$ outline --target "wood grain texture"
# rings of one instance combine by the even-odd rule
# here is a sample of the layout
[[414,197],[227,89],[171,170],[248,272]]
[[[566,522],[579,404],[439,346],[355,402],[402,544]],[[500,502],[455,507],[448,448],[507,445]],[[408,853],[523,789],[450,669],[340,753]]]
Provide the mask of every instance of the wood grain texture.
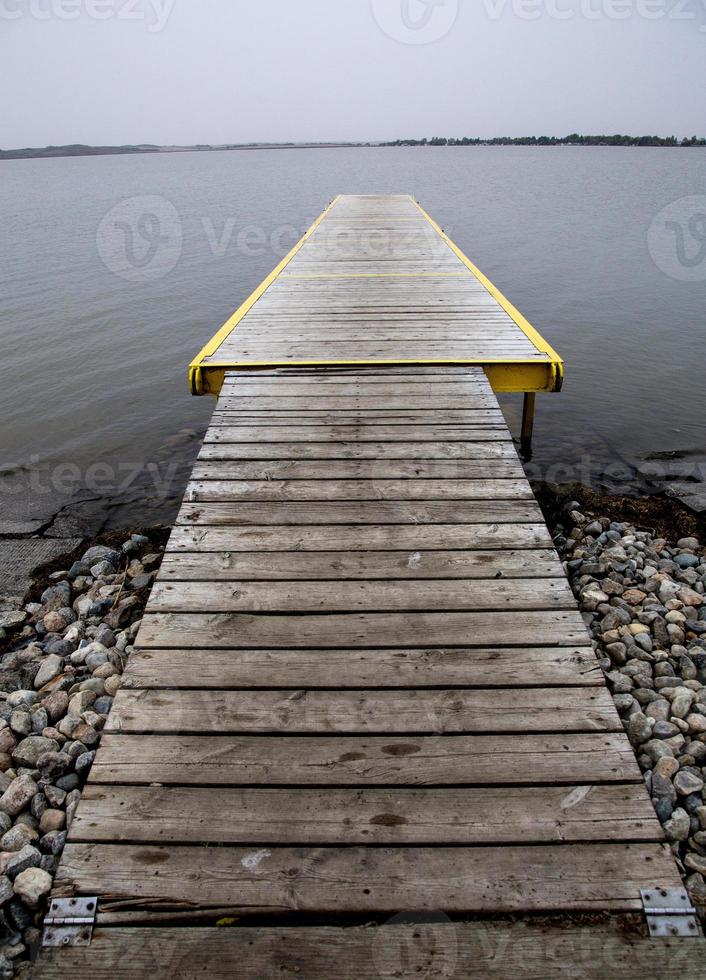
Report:
[[185,500],[191,502],[305,501],[322,502],[340,501],[419,500],[437,501],[450,500],[522,500],[534,502],[534,496],[526,479],[472,480],[446,479],[442,480],[424,479],[389,480],[381,478],[366,480],[271,480],[257,481],[219,480],[210,478],[203,480],[192,480],[185,490]]
[[89,786],[84,790],[80,811],[72,822],[69,842],[212,844],[365,844],[378,846],[388,844],[522,844],[589,841],[661,841],[663,836],[650,801],[639,784],[621,785],[519,788],[509,795],[506,788],[359,789],[132,787]]
[[294,734],[327,733],[373,734],[378,733],[464,733],[621,731],[622,725],[606,688],[565,688],[493,689],[491,695],[486,689],[414,690],[292,690],[288,691],[140,690],[123,689],[117,694],[104,731],[116,733],[269,733],[286,732]]
[[418,582],[428,579],[487,579],[495,581],[531,578],[564,578],[563,568],[555,553],[547,549],[539,550],[485,550],[424,551],[242,552],[233,551],[178,553],[171,551],[164,555],[160,569],[160,584],[179,581],[233,581],[296,580],[412,580]]
[[480,522],[476,524],[393,525],[306,525],[269,527],[265,525],[240,527],[234,526],[222,527],[185,525],[174,527],[167,544],[167,552],[193,552],[204,553],[226,551],[230,554],[244,552],[339,552],[401,551],[406,559],[415,554],[451,549],[462,550],[552,549],[552,540],[545,524],[538,522],[505,524]]
[[151,594],[151,611],[176,613],[193,612],[271,612],[305,614],[317,612],[467,610],[503,610],[574,609],[575,599],[565,578],[540,579],[403,580],[399,581],[364,580],[348,581],[337,579],[325,581],[220,581],[156,582]]
[[388,647],[401,649],[413,646],[491,646],[501,641],[508,646],[585,646],[588,636],[584,621],[576,610],[528,612],[361,613],[287,616],[243,613],[182,614],[153,612],[150,607],[143,618],[137,641],[142,647],[201,648],[206,635],[212,648],[266,648],[271,649]]
[[294,656],[290,650],[220,650],[216,649],[134,650],[122,679],[125,688],[246,688],[255,687],[290,688],[300,686],[307,688],[422,687],[492,687],[603,686],[604,681],[596,655],[590,647],[465,649],[351,650],[298,650]]
[[188,501],[183,502],[176,523],[184,525],[234,526],[257,525],[348,525],[412,524],[417,525],[491,523],[519,524],[542,523],[541,511],[533,500],[517,501],[512,500],[412,501],[377,500],[373,501],[319,501],[315,502],[285,501],[193,503]]
[[324,460],[350,459],[375,460],[459,460],[509,459],[516,461],[518,457],[514,445],[509,439],[503,442],[448,442],[440,438],[434,441],[416,442],[408,427],[401,427],[408,441],[388,442],[379,440],[330,442],[288,442],[282,434],[279,441],[256,442],[233,439],[229,441],[205,442],[199,454],[199,460]]
[[353,442],[440,442],[511,442],[511,436],[504,425],[491,426],[485,422],[475,425],[400,425],[380,424],[351,426],[335,425],[326,427],[301,425],[277,426],[211,426],[205,437],[205,443],[245,443],[252,442],[262,444],[283,442],[294,443],[306,443],[319,441],[344,443]]
[[168,902],[199,906],[230,906],[235,913],[251,910],[345,913],[374,911],[395,914],[401,909],[445,909],[447,913],[607,910],[634,911],[641,909],[640,888],[677,886],[680,881],[668,846],[643,842],[639,844],[571,844],[505,847],[383,847],[372,849],[357,846],[304,848],[204,847],[92,844],[67,844],[55,881],[55,894],[103,895],[106,901],[130,902],[144,908]]
[[382,459],[276,460],[207,460],[195,462],[191,477],[195,480],[293,480],[403,480],[450,479],[454,480],[517,479],[525,475],[518,459],[493,459],[447,461]]
[[395,736],[343,736],[143,735],[136,736],[107,733],[102,737],[100,749],[90,772],[89,782],[107,784],[250,785],[370,786],[375,785],[571,785],[583,783],[641,782],[641,774],[626,733],[552,734],[493,735]]
[[292,976],[315,980],[329,980],[333,974],[340,980],[391,980],[402,975],[460,980],[613,980],[619,976],[659,980],[671,975],[687,980],[701,980],[706,952],[705,939],[649,939],[632,923],[606,918],[589,926],[569,922],[450,922],[439,914],[426,917],[401,915],[393,924],[360,927],[214,928],[145,928],[95,929],[90,948],[44,949],[33,969],[34,980],[131,980],[153,977],[157,980],[190,980],[201,971],[214,980],[232,980],[236,969],[239,980],[272,980]]

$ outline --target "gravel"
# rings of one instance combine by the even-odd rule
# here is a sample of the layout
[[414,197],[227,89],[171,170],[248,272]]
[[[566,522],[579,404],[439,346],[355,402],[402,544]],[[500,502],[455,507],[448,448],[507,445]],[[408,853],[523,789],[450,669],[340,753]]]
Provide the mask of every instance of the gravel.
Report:
[[131,535],[117,547],[99,544],[88,549],[78,560],[51,574],[45,589],[20,609],[2,613],[2,626],[10,637],[0,658],[0,905],[0,977],[29,977],[30,955],[40,941],[43,916],[54,875],[103,728],[141,621],[146,591],[155,578],[161,559],[161,545],[145,535]]
[[706,908],[706,638],[706,551],[697,538],[687,536],[672,543],[646,529],[611,520],[608,516],[582,513],[578,502],[568,502],[556,528],[555,540],[594,642],[617,709],[632,744],[657,813],[693,901],[703,916]]

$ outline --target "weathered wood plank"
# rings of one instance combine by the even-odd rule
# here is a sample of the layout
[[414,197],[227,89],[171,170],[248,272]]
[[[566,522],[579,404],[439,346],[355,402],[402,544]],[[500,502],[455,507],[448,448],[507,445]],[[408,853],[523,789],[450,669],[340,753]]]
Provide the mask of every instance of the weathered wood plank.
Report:
[[307,410],[290,410],[279,413],[271,410],[258,411],[251,408],[214,413],[211,423],[212,427],[267,427],[274,426],[280,428],[291,426],[335,426],[356,427],[362,425],[402,425],[411,426],[444,424],[500,427],[507,424],[502,414],[498,411],[445,409],[434,410],[428,409],[419,411],[407,410],[366,409],[360,410],[352,409],[350,413],[336,409],[318,412],[313,404]]
[[411,425],[368,424],[356,426],[329,426],[325,427],[301,425],[277,426],[211,426],[205,436],[205,443],[243,443],[254,442],[260,444],[286,442],[290,443],[331,442],[345,443],[356,442],[374,443],[379,441],[426,442],[511,442],[511,436],[504,425],[495,427],[483,424],[473,425]]
[[650,801],[640,784],[561,787],[517,787],[511,795],[506,788],[358,789],[187,788],[183,787],[87,787],[69,833],[69,842],[144,843],[205,844],[233,845],[250,843],[262,845],[301,844],[520,844],[591,841],[663,841],[663,834]]
[[679,880],[671,853],[665,844],[573,844],[506,847],[388,848],[275,848],[271,849],[92,844],[67,844],[55,882],[55,894],[103,895],[108,900],[130,902],[143,908],[169,902],[202,906],[232,907],[234,913],[260,910],[333,913],[378,912],[397,913],[401,909],[445,909],[446,913],[606,910],[636,911],[641,909],[640,888],[678,886]]
[[509,525],[496,523],[415,525],[327,525],[218,527],[198,526],[174,526],[167,544],[167,552],[210,552],[227,551],[231,553],[250,552],[313,552],[332,551],[340,553],[375,551],[401,551],[406,559],[413,554],[454,549],[458,551],[492,549],[552,549],[552,541],[545,524],[529,522]]
[[307,407],[314,407],[319,411],[343,410],[351,414],[358,410],[411,410],[416,411],[457,409],[476,412],[480,423],[487,417],[495,417],[500,414],[495,397],[489,394],[456,396],[446,395],[442,392],[435,395],[417,395],[412,392],[406,396],[396,396],[383,389],[377,397],[349,393],[327,395],[318,391],[314,406],[305,405],[313,396],[307,389],[298,396],[274,395],[255,397],[247,392],[219,397],[218,413],[230,410],[246,411],[253,410],[297,411]]
[[282,688],[302,686],[308,688],[417,687],[517,687],[574,685],[602,686],[604,682],[597,658],[591,648],[500,648],[486,649],[332,650],[298,650],[294,656],[290,650],[136,650],[131,654],[123,679],[125,688],[242,688],[267,686]]
[[322,501],[437,500],[535,500],[534,495],[526,479],[478,480],[458,480],[454,479],[436,480],[389,480],[379,478],[368,480],[311,480],[284,481],[192,480],[185,490],[185,501],[192,502],[286,501]]
[[575,609],[575,599],[565,577],[544,579],[492,579],[373,581],[336,579],[327,581],[225,581],[156,582],[151,591],[150,606],[151,612],[213,612],[320,613],[362,611],[497,610]]
[[397,579],[412,580],[441,579],[475,579],[564,578],[563,566],[551,550],[481,551],[455,550],[451,551],[285,552],[248,552],[184,553],[168,552],[163,556],[159,578],[161,583],[180,581],[332,580],[336,579],[373,580]]
[[196,462],[192,471],[192,478],[196,480],[211,479],[267,480],[390,479],[456,479],[460,480],[519,479],[525,474],[519,460],[510,458],[453,461],[342,459],[320,460],[266,460],[258,461],[236,460],[205,460]]
[[375,737],[341,736],[125,735],[105,733],[89,776],[89,783],[207,785],[312,785],[316,786],[429,785],[572,785],[582,783],[641,782],[641,774],[626,733],[554,734],[493,735],[399,736]]
[[32,972],[34,980],[66,980],[70,975],[78,980],[139,980],[145,977],[191,980],[201,971],[213,980],[233,980],[235,968],[239,980],[269,980],[296,975],[307,980],[330,980],[333,973],[340,980],[385,980],[402,976],[456,980],[611,980],[620,976],[654,980],[676,975],[683,980],[701,980],[706,949],[705,939],[648,939],[631,923],[604,920],[589,925],[543,922],[451,922],[433,913],[426,922],[420,917],[401,917],[399,922],[375,927],[199,928],[95,929],[90,947],[44,949]]
[[277,412],[273,410],[257,410],[250,407],[239,410],[233,409],[215,412],[211,420],[211,425],[248,426],[326,425],[358,426],[362,424],[383,424],[406,425],[433,424],[486,424],[495,426],[507,424],[499,411],[445,409],[435,410],[428,409],[419,411],[409,410],[368,409],[354,410],[349,413],[342,410],[317,411],[314,404],[305,409]]
[[579,687],[575,688],[537,688],[493,689],[492,695],[485,689],[415,690],[298,690],[286,691],[140,690],[122,689],[117,694],[104,731],[120,733],[297,733],[465,733],[621,731],[622,725],[606,688]]
[[182,525],[237,526],[268,525],[349,525],[412,524],[416,525],[492,523],[517,524],[542,523],[542,513],[534,501],[495,500],[417,501],[378,500],[374,501],[345,501],[308,503],[284,501],[204,503],[184,502],[177,518],[177,523]]
[[394,459],[413,460],[452,460],[519,459],[512,441],[498,442],[398,442],[371,441],[361,442],[302,442],[292,443],[282,439],[278,442],[265,442],[261,443],[242,441],[207,443],[203,445],[199,454],[199,460],[258,460],[357,459],[382,460]]
[[224,381],[218,403],[219,407],[237,404],[247,401],[252,408],[265,407],[261,403],[276,402],[275,408],[282,408],[282,399],[286,402],[304,399],[327,399],[333,397],[364,398],[381,407],[387,405],[390,397],[420,408],[419,399],[463,398],[463,408],[494,407],[496,403],[495,396],[490,394],[487,381],[478,379],[451,381],[409,378],[405,381],[370,377],[364,380],[349,380],[347,376],[326,375],[319,378],[295,377],[287,378],[266,378],[240,373],[234,379],[230,374]]
[[437,646],[489,646],[501,643],[508,646],[585,646],[588,632],[578,611],[500,612],[386,613],[327,614],[290,616],[236,613],[191,614],[153,613],[150,609],[144,615],[138,637],[139,645],[145,647],[202,648],[206,634],[214,648],[335,648]]

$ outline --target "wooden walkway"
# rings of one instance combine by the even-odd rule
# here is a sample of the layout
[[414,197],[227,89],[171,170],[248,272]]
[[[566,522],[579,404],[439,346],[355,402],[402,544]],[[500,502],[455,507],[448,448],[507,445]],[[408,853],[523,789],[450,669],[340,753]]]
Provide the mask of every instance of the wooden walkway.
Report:
[[55,883],[54,897],[97,896],[97,927],[90,947],[43,951],[34,979],[143,977],[342,978],[524,978],[701,975],[703,940],[645,940],[640,888],[679,887],[680,879],[552,542],[483,369],[475,366],[280,367],[228,372],[125,675],[73,824]]
[[[400,957],[456,956],[457,969],[428,976],[516,976],[482,960],[482,949],[495,949],[503,923],[455,924],[445,918],[514,913],[640,912],[640,888],[680,882],[549,535],[481,369],[419,368],[356,373],[291,370],[227,378],[125,676],[73,825],[56,882],[55,895],[98,895],[98,930],[91,948],[45,952],[38,976],[138,976],[227,976],[274,977],[303,964],[305,977],[388,975],[379,964]],[[695,957],[699,941],[637,942],[604,923],[572,933],[509,928],[540,976],[562,976],[548,951],[556,946],[569,964],[576,953],[610,949],[612,959],[657,977],[662,956]],[[385,941],[354,923],[394,919],[410,909],[432,915],[418,940],[394,925]],[[446,410],[448,388],[465,392],[466,410],[451,426],[427,420]],[[221,919],[233,920],[241,929],[197,929]],[[330,401],[348,398],[366,407],[331,409]],[[307,405],[306,426],[291,405],[293,397]],[[243,929],[254,915],[261,927]]]
[[451,363],[482,365],[495,391],[552,391],[560,389],[564,372],[561,358],[509,301],[458,248],[410,195],[337,197],[293,249],[233,315],[191,363],[192,392],[219,394],[225,371],[233,369],[296,365]]

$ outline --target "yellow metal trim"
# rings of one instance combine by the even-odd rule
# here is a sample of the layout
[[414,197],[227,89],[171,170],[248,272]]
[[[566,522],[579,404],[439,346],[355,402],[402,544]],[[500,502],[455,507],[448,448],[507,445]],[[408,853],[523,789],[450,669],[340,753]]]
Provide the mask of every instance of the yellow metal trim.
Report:
[[437,233],[476,278],[496,300],[537,349],[549,356],[552,362],[557,380],[563,379],[563,360],[551,346],[502,293],[475,265],[447,235],[434,219],[428,214],[417,200],[410,196],[416,207]]
[[202,363],[205,358],[213,354],[257,301],[277,278],[284,269],[339,200],[341,195],[337,195],[309,228],[302,237],[265,279],[250,295],[200,351],[192,361],[189,368],[189,376],[192,394],[202,394]]
[[474,367],[482,367],[495,392],[556,391],[556,378],[551,362],[539,359],[529,361],[500,359],[495,360],[435,359],[421,361],[417,359],[357,360],[308,360],[241,362],[209,362],[200,368],[200,394],[219,395],[226,372],[238,371],[255,373],[269,369],[273,370],[295,367],[345,367],[387,365],[440,365]]

